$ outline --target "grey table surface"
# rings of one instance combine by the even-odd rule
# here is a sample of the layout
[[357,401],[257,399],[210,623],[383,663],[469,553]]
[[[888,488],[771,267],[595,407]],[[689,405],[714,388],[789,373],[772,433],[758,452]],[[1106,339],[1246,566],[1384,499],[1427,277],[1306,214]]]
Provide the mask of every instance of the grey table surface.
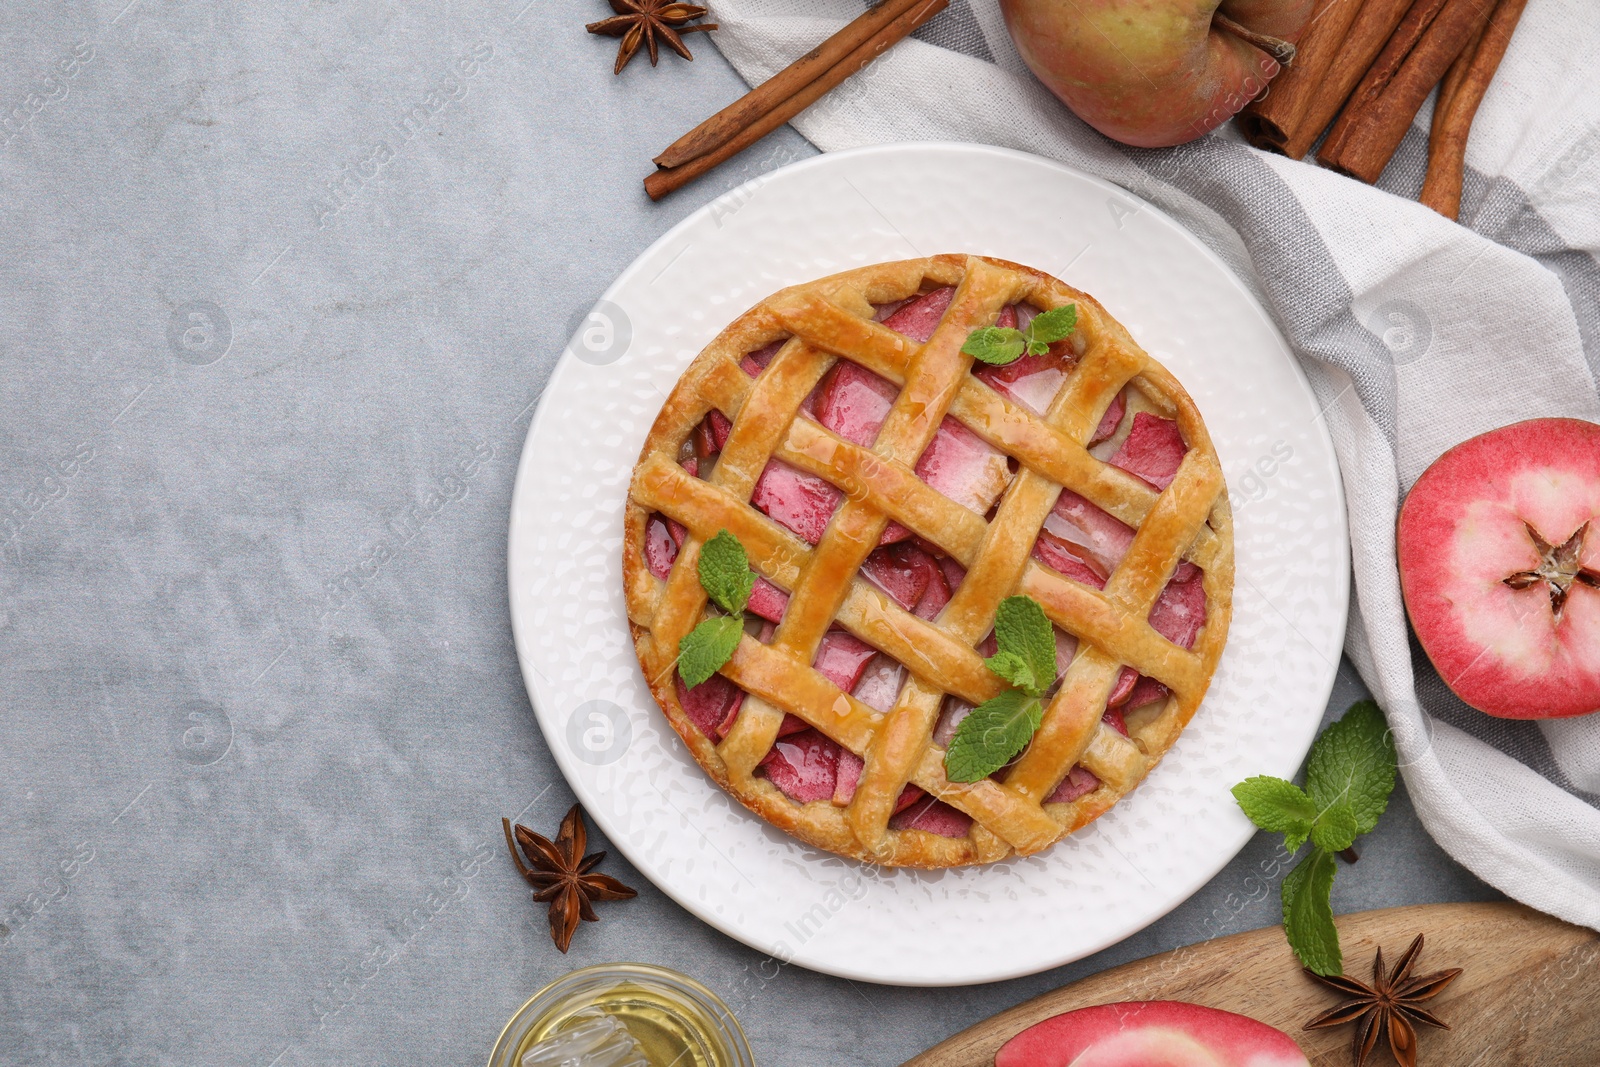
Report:
[[[359,0],[273,5],[13,0],[0,13],[0,604],[0,1064],[479,1065],[505,1018],[541,984],[577,965],[636,959],[680,968],[720,992],[744,1022],[761,1065],[894,1064],[970,1023],[1077,977],[1170,947],[1275,922],[1274,842],[1259,836],[1205,888],[1149,929],[1089,959],[1034,977],[970,989],[875,988],[779,965],[698,922],[614,856],[607,868],[642,891],[558,954],[498,842],[502,813],[550,829],[571,802],[526,700],[510,635],[505,588],[507,502],[530,409],[581,313],[637,254],[690,210],[758,172],[814,151],[789,129],[660,206],[639,187],[649,156],[745,87],[704,37],[690,38],[698,57],[611,73],[612,45],[582,30],[606,10],[597,0],[420,4]],[[1430,842],[1402,791],[1335,888],[1335,910],[1496,896]],[[1338,712],[1363,693],[1346,663],[1329,707]]]

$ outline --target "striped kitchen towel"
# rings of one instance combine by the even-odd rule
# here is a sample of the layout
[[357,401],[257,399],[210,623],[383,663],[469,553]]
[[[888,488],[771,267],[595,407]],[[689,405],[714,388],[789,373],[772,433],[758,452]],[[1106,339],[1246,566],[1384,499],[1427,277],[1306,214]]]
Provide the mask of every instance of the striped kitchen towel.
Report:
[[[1561,415],[1600,421],[1595,375],[1600,361],[1600,131],[1600,18],[1587,0],[1541,0],[1529,5],[1472,127],[1460,226],[1415,203],[1425,165],[1427,103],[1377,188],[1249,147],[1229,127],[1171,150],[1133,149],[1111,142],[1077,119],[1031,76],[1014,50],[995,0],[953,0],[946,11],[795,120],[797,130],[825,151],[893,141],[959,140],[988,143],[1051,157],[1118,184],[1174,216],[1207,242],[1257,294],[1292,343],[1325,408],[1346,485],[1355,579],[1347,651],[1390,718],[1409,792],[1428,831],[1461,863],[1511,896],[1570,921],[1600,928],[1600,715],[1545,722],[1496,720],[1464,706],[1444,685],[1408,634],[1395,561],[1395,520],[1404,491],[1443,450],[1477,433],[1528,417]],[[859,0],[718,0],[715,42],[752,85],[771,76],[861,11]]]

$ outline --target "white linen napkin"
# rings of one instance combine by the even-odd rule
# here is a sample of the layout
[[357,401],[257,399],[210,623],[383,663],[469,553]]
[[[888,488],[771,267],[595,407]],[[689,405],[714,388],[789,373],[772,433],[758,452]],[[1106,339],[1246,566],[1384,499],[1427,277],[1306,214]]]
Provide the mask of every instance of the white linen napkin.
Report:
[[[1403,492],[1442,451],[1476,433],[1530,417],[1563,415],[1600,422],[1600,263],[1600,66],[1600,17],[1586,0],[1545,0],[1529,5],[1472,127],[1460,226],[1414,202],[1424,173],[1429,100],[1377,188],[1246,146],[1229,127],[1188,145],[1155,151],[1112,143],[1070,114],[1025,68],[1010,42],[995,0],[953,0],[946,11],[795,120],[797,129],[824,152],[891,141],[958,140],[995,144],[1048,156],[1117,183],[1174,216],[1201,237],[1250,285],[1290,340],[1325,407],[1347,492],[1355,583],[1346,649],[1390,719],[1409,792],[1427,829],[1455,859],[1507,894],[1564,919],[1600,929],[1600,715],[1549,723],[1499,721],[1466,707],[1446,689],[1408,633],[1395,562],[1394,524]],[[717,0],[715,43],[751,85],[770,77],[862,11],[859,0]]]

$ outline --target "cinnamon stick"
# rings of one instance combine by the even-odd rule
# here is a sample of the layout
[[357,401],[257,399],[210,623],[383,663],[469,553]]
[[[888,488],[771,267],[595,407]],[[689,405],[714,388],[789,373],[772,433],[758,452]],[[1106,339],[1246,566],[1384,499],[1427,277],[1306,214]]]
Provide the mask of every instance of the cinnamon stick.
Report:
[[1330,156],[1338,152],[1349,132],[1356,113],[1386,87],[1448,0],[1409,0],[1407,10],[1350,94],[1319,152],[1318,158],[1326,164]]
[[[1464,167],[1465,137],[1461,139],[1462,152],[1454,169],[1454,192],[1451,192],[1450,163],[1439,155],[1446,127],[1450,100],[1464,80],[1488,27],[1487,22],[1473,36],[1448,69],[1437,90],[1429,135],[1429,160],[1420,201],[1453,219],[1458,217]],[[1435,203],[1429,203],[1430,182],[1432,186],[1431,195]]]
[[862,69],[883,52],[939,13],[948,5],[949,0],[920,0],[918,5],[903,12],[851,51],[840,61],[782,102],[755,119],[715,148],[672,168],[657,170],[644,180],[645,189],[652,200],[659,200],[748,147],[810,106],[845,79]]
[[[1468,43],[1447,70],[1439,85],[1436,97],[1436,111],[1445,105],[1461,84],[1488,27],[1487,22],[1470,38]],[[1432,135],[1436,130],[1430,126],[1430,148]]]
[[1451,66],[1440,86],[1429,141],[1429,163],[1420,198],[1421,202],[1451,219],[1458,219],[1462,191],[1465,149],[1473,118],[1504,55],[1527,0],[1500,0],[1485,26]]
[[[1313,87],[1303,117],[1282,147],[1285,154],[1297,159],[1302,159],[1339,112],[1412,5],[1412,0],[1364,0],[1339,45],[1323,79]],[[1269,92],[1268,100],[1278,90],[1274,86]]]
[[1418,0],[1355,91],[1318,154],[1318,160],[1340,172],[1369,183],[1376,181],[1399,145],[1426,96],[1439,83],[1448,68],[1492,12],[1491,0]]
[[713,115],[677,140],[653,160],[661,168],[675,167],[719,147],[757,119],[823,74],[921,0],[882,0],[799,59],[732,104]]
[[1294,62],[1282,70],[1270,83],[1267,93],[1243,108],[1238,119],[1244,137],[1258,147],[1301,159],[1327,120],[1315,130],[1308,130],[1309,109],[1329,75],[1330,69],[1362,5],[1362,0],[1319,0],[1298,43]]

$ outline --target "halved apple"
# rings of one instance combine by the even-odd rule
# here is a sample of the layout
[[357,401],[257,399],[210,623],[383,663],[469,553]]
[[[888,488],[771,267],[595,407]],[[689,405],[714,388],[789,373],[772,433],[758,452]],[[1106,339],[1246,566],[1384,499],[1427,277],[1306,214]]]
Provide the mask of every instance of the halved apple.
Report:
[[1105,1004],[1065,1013],[1043,1021],[1011,1038],[996,1054],[995,1067],[1288,1067],[1309,1067],[1307,1058],[1286,1033],[1246,1016],[1185,1002],[1152,1001]]
[[1521,719],[1566,717],[1600,711],[1600,425],[1574,419],[1550,418],[1521,422],[1486,433],[1448,450],[1416,480],[1399,513],[1396,550],[1405,604],[1420,643],[1446,684],[1466,703],[1492,716]]

